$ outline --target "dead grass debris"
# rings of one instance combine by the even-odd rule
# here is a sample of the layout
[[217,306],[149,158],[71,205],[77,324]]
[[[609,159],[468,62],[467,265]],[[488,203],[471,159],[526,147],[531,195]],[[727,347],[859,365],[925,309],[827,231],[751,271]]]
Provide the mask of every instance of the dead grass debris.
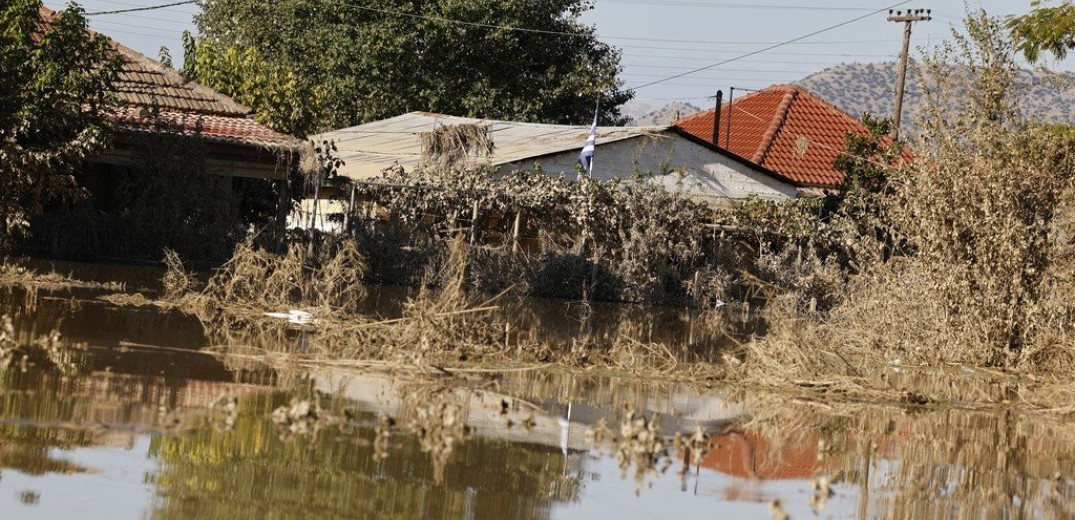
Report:
[[120,291],[125,290],[125,284],[118,282],[94,282],[76,279],[71,276],[52,271],[44,273],[8,260],[0,260],[0,286],[18,286],[30,288],[55,289],[72,288],[84,288]]

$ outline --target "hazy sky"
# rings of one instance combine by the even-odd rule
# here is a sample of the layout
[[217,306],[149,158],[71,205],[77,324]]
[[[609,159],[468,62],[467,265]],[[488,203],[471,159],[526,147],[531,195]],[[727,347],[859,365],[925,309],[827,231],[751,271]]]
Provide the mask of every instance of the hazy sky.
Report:
[[[900,0],[595,0],[596,6],[582,18],[595,26],[601,39],[623,50],[623,79],[627,87],[634,87],[718,62],[845,22],[896,4]],[[656,106],[677,99],[704,106],[715,90],[731,87],[758,88],[777,83],[793,82],[833,64],[892,60],[898,55],[903,25],[886,21],[887,11],[780,48],[691,75],[638,89],[636,99]],[[177,63],[182,59],[180,35],[185,28],[193,30],[192,17],[198,7],[187,5],[146,12],[92,17],[91,27],[154,58],[162,45],[170,48]],[[904,3],[900,8],[932,8],[933,21],[914,24],[912,46],[927,46],[948,38],[953,24],[958,25],[964,13],[965,0],[927,0]],[[83,0],[83,4],[90,13],[169,3],[173,0]],[[983,0],[966,2],[972,8],[982,7],[992,14],[1010,14],[1028,11],[1031,0]],[[55,9],[66,5],[64,1],[46,0],[44,4]],[[1059,69],[1072,70],[1075,60],[1059,64]]]

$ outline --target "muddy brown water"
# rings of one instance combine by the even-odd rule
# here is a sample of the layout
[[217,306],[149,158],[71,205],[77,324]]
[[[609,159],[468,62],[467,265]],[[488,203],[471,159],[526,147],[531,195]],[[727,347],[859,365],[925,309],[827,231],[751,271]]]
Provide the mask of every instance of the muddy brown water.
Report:
[[[35,295],[11,288],[0,289],[0,312],[14,317],[19,341],[30,341],[57,326],[67,340],[87,345],[59,359],[36,352],[0,371],[0,518],[376,518],[527,519],[772,518],[774,500],[790,518],[1071,518],[1075,513],[1075,426],[1062,418],[1024,415],[1005,409],[910,408],[888,405],[831,406],[739,390],[555,370],[429,378],[327,369],[308,370],[272,369],[251,361],[204,354],[207,338],[197,319],[152,308],[122,308],[94,300],[94,291],[40,291]],[[668,444],[655,458],[657,471],[639,473],[639,444],[593,444],[590,433],[605,424],[615,437],[629,409],[660,424],[655,430]],[[444,425],[423,416],[433,403],[450,403],[469,428],[438,468],[420,436]],[[273,422],[272,411],[297,399],[317,402],[325,419],[295,433]],[[678,431],[689,435],[700,429],[708,433],[707,449],[696,463],[670,440]],[[383,415],[395,419],[385,458],[379,458],[376,440]],[[550,334],[571,336],[575,323],[556,315],[544,318]],[[152,274],[140,271],[130,286],[147,287]],[[677,321],[664,311],[652,311],[652,321]],[[123,271],[98,270],[105,279]],[[235,398],[234,412],[220,405]]]

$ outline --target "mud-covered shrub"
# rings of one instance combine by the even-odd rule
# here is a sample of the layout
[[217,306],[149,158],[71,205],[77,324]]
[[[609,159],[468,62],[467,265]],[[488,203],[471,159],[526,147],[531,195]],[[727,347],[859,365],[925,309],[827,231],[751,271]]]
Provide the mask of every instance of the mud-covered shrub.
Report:
[[[784,313],[786,327],[775,320],[773,337],[751,347],[759,372],[791,368],[807,378],[834,372],[858,373],[846,359],[889,360],[933,364],[948,362],[1008,367],[1031,364],[1038,369],[1071,367],[1075,343],[1072,240],[1068,228],[1075,189],[1075,139],[1072,134],[1021,116],[1014,49],[999,21],[980,12],[968,15],[966,36],[959,36],[925,64],[926,111],[920,115],[921,139],[913,143],[914,161],[888,173],[889,188],[873,202],[879,225],[894,246],[892,254],[868,257],[846,284],[846,297],[821,320],[804,320],[801,305]],[[859,242],[878,241],[875,234],[848,237]],[[951,103],[960,103],[960,110],[950,111]]]
[[[374,202],[382,217],[354,227],[351,232],[376,250],[382,246],[362,237],[379,233],[369,231],[388,228],[393,231],[392,251],[371,251],[368,258],[398,258],[405,253],[435,263],[449,240],[462,233],[468,237],[473,265],[471,287],[494,292],[513,286],[531,295],[620,300],[657,303],[682,303],[690,299],[684,283],[712,259],[713,225],[716,215],[712,208],[649,181],[649,176],[640,174],[606,181],[584,178],[577,182],[538,171],[523,171],[499,175],[484,169],[419,169],[411,173],[399,169],[385,172],[383,180],[358,187],[365,205],[352,216],[359,223]],[[409,262],[371,260],[372,274],[384,268],[395,272]],[[406,275],[392,277],[373,274],[381,278],[414,278]]]

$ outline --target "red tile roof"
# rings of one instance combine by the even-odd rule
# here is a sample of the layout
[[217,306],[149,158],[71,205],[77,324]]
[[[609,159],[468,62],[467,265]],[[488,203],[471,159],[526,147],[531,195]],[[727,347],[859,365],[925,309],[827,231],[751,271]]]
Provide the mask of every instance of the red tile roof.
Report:
[[[216,115],[206,115],[176,111],[161,111],[152,116],[150,111],[143,107],[127,106],[113,111],[109,116],[120,128],[133,132],[166,132],[197,137],[210,142],[244,145],[255,147],[291,149],[300,142],[291,136],[276,132],[251,119]],[[168,129],[163,131],[162,125]]]
[[[272,130],[252,119],[253,110],[216,91],[185,78],[176,70],[112,40],[111,45],[123,62],[118,78],[111,88],[119,105],[110,116],[122,130],[146,132],[161,131],[160,126],[149,119],[150,114],[157,113],[163,122],[182,129],[181,133],[200,137],[213,142],[241,146],[288,150],[297,150],[302,144],[301,140]],[[36,31],[46,33],[57,13],[42,6]],[[89,37],[97,37],[96,33],[89,31]]]
[[[864,134],[868,132],[858,120],[800,87],[793,85],[776,85],[734,100],[722,106],[719,134],[720,146],[759,165],[774,171],[804,186],[836,188],[843,182],[844,175],[833,167],[833,163],[844,148],[845,135],[849,132]],[[714,109],[679,120],[675,126],[699,138],[712,142],[713,136]],[[728,133],[728,120],[731,116],[731,131]]]

